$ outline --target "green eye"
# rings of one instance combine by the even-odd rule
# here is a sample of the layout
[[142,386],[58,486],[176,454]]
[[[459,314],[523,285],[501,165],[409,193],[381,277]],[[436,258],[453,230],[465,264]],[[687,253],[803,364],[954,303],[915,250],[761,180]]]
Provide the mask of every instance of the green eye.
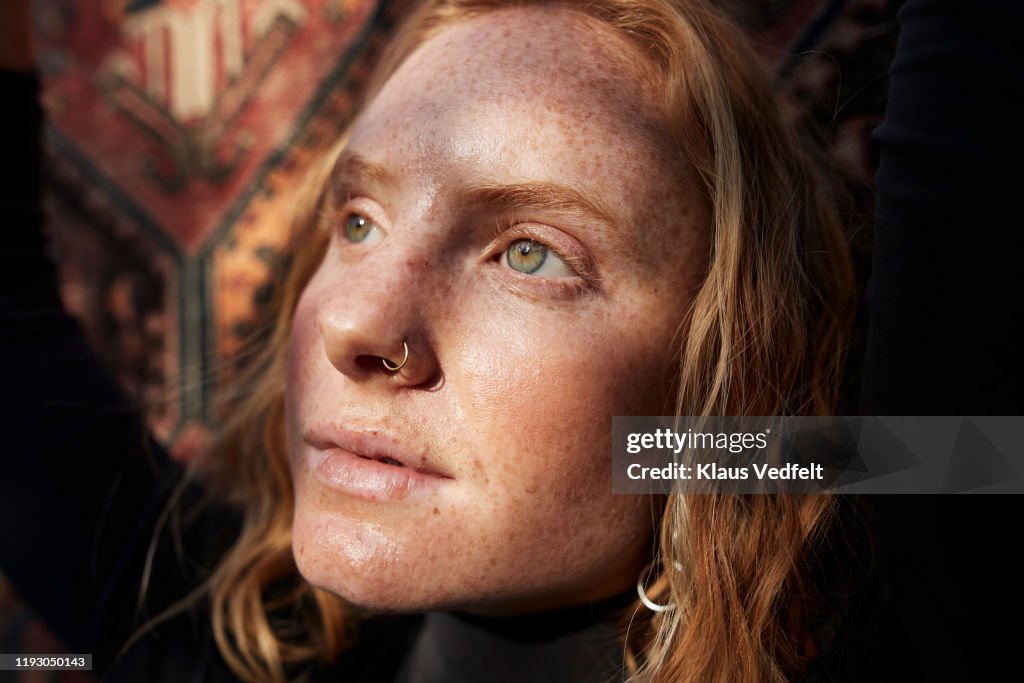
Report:
[[366,240],[369,235],[376,229],[376,225],[365,217],[358,214],[351,214],[345,221],[344,230],[346,239],[353,243],[360,243]]
[[526,274],[532,274],[538,271],[544,264],[548,256],[548,248],[532,239],[520,239],[512,243],[506,252],[506,262],[513,269]]

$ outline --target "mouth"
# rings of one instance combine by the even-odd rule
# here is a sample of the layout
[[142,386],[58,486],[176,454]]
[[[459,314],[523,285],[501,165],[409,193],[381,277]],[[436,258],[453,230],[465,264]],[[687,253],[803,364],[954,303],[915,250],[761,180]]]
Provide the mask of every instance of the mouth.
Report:
[[303,437],[312,448],[310,463],[315,477],[327,487],[366,500],[378,501],[403,499],[413,494],[434,491],[454,478],[423,449],[411,448],[378,429],[356,431],[329,428],[312,430]]
[[322,428],[309,431],[305,437],[305,441],[318,450],[327,451],[338,449],[345,451],[361,459],[370,460],[393,467],[410,469],[421,474],[449,479],[453,478],[445,469],[432,458],[426,449],[406,446],[404,442],[389,435],[383,429],[367,429],[358,431],[343,429]]

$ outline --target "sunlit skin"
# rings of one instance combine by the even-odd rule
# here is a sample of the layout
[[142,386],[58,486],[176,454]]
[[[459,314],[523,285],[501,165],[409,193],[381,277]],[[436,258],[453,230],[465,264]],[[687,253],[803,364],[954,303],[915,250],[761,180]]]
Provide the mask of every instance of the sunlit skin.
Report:
[[[671,411],[681,321],[704,268],[706,216],[683,162],[666,157],[662,114],[635,65],[643,59],[629,43],[588,17],[558,8],[518,8],[488,13],[445,30],[420,47],[392,77],[355,123],[346,152],[336,168],[329,208],[330,247],[297,306],[289,350],[287,405],[288,444],[296,496],[293,548],[300,571],[311,583],[373,610],[463,609],[486,615],[544,610],[611,596],[632,586],[650,553],[656,502],[644,496],[611,495],[610,417]],[[375,449],[401,453],[407,468],[374,463],[401,482],[415,467],[433,472],[409,490],[361,488],[356,495],[327,486],[314,471],[324,454],[324,433],[367,438]],[[406,340],[410,359],[399,372],[386,371],[380,359],[402,360]]]

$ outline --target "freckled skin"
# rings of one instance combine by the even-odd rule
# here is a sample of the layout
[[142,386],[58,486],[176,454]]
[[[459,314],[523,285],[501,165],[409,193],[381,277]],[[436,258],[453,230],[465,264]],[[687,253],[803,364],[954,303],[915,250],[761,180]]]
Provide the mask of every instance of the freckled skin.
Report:
[[[651,546],[651,499],[611,495],[610,417],[662,413],[671,408],[672,341],[703,268],[705,212],[682,180],[689,171],[665,156],[658,130],[662,115],[633,65],[642,59],[628,43],[587,17],[555,7],[495,11],[447,29],[420,48],[393,76],[353,127],[349,148],[387,169],[396,185],[367,185],[351,202],[359,214],[371,213],[384,238],[369,247],[334,235],[326,257],[301,297],[290,341],[287,400],[288,441],[296,495],[294,546],[299,569],[310,582],[368,608],[392,611],[459,609],[486,614],[522,613],[601,599],[633,584]],[[600,200],[616,214],[614,228],[538,211],[526,216],[542,234],[570,234],[593,260],[599,280],[590,288],[559,290],[509,268],[502,255],[506,242],[493,253],[494,218],[477,223],[453,198],[455,189],[479,183],[558,182]],[[312,477],[302,436],[315,423],[359,429],[383,428],[428,463],[442,465],[454,480],[428,496],[381,502],[356,499],[325,488]],[[379,357],[398,358],[403,339],[410,343],[410,363],[399,373],[384,372]]]

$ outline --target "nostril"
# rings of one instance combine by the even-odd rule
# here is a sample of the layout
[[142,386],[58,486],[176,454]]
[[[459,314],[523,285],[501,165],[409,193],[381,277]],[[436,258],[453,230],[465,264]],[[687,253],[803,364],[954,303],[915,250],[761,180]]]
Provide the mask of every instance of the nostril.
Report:
[[354,358],[354,362],[358,369],[364,372],[387,372],[384,366],[382,357],[370,354],[359,354]]

